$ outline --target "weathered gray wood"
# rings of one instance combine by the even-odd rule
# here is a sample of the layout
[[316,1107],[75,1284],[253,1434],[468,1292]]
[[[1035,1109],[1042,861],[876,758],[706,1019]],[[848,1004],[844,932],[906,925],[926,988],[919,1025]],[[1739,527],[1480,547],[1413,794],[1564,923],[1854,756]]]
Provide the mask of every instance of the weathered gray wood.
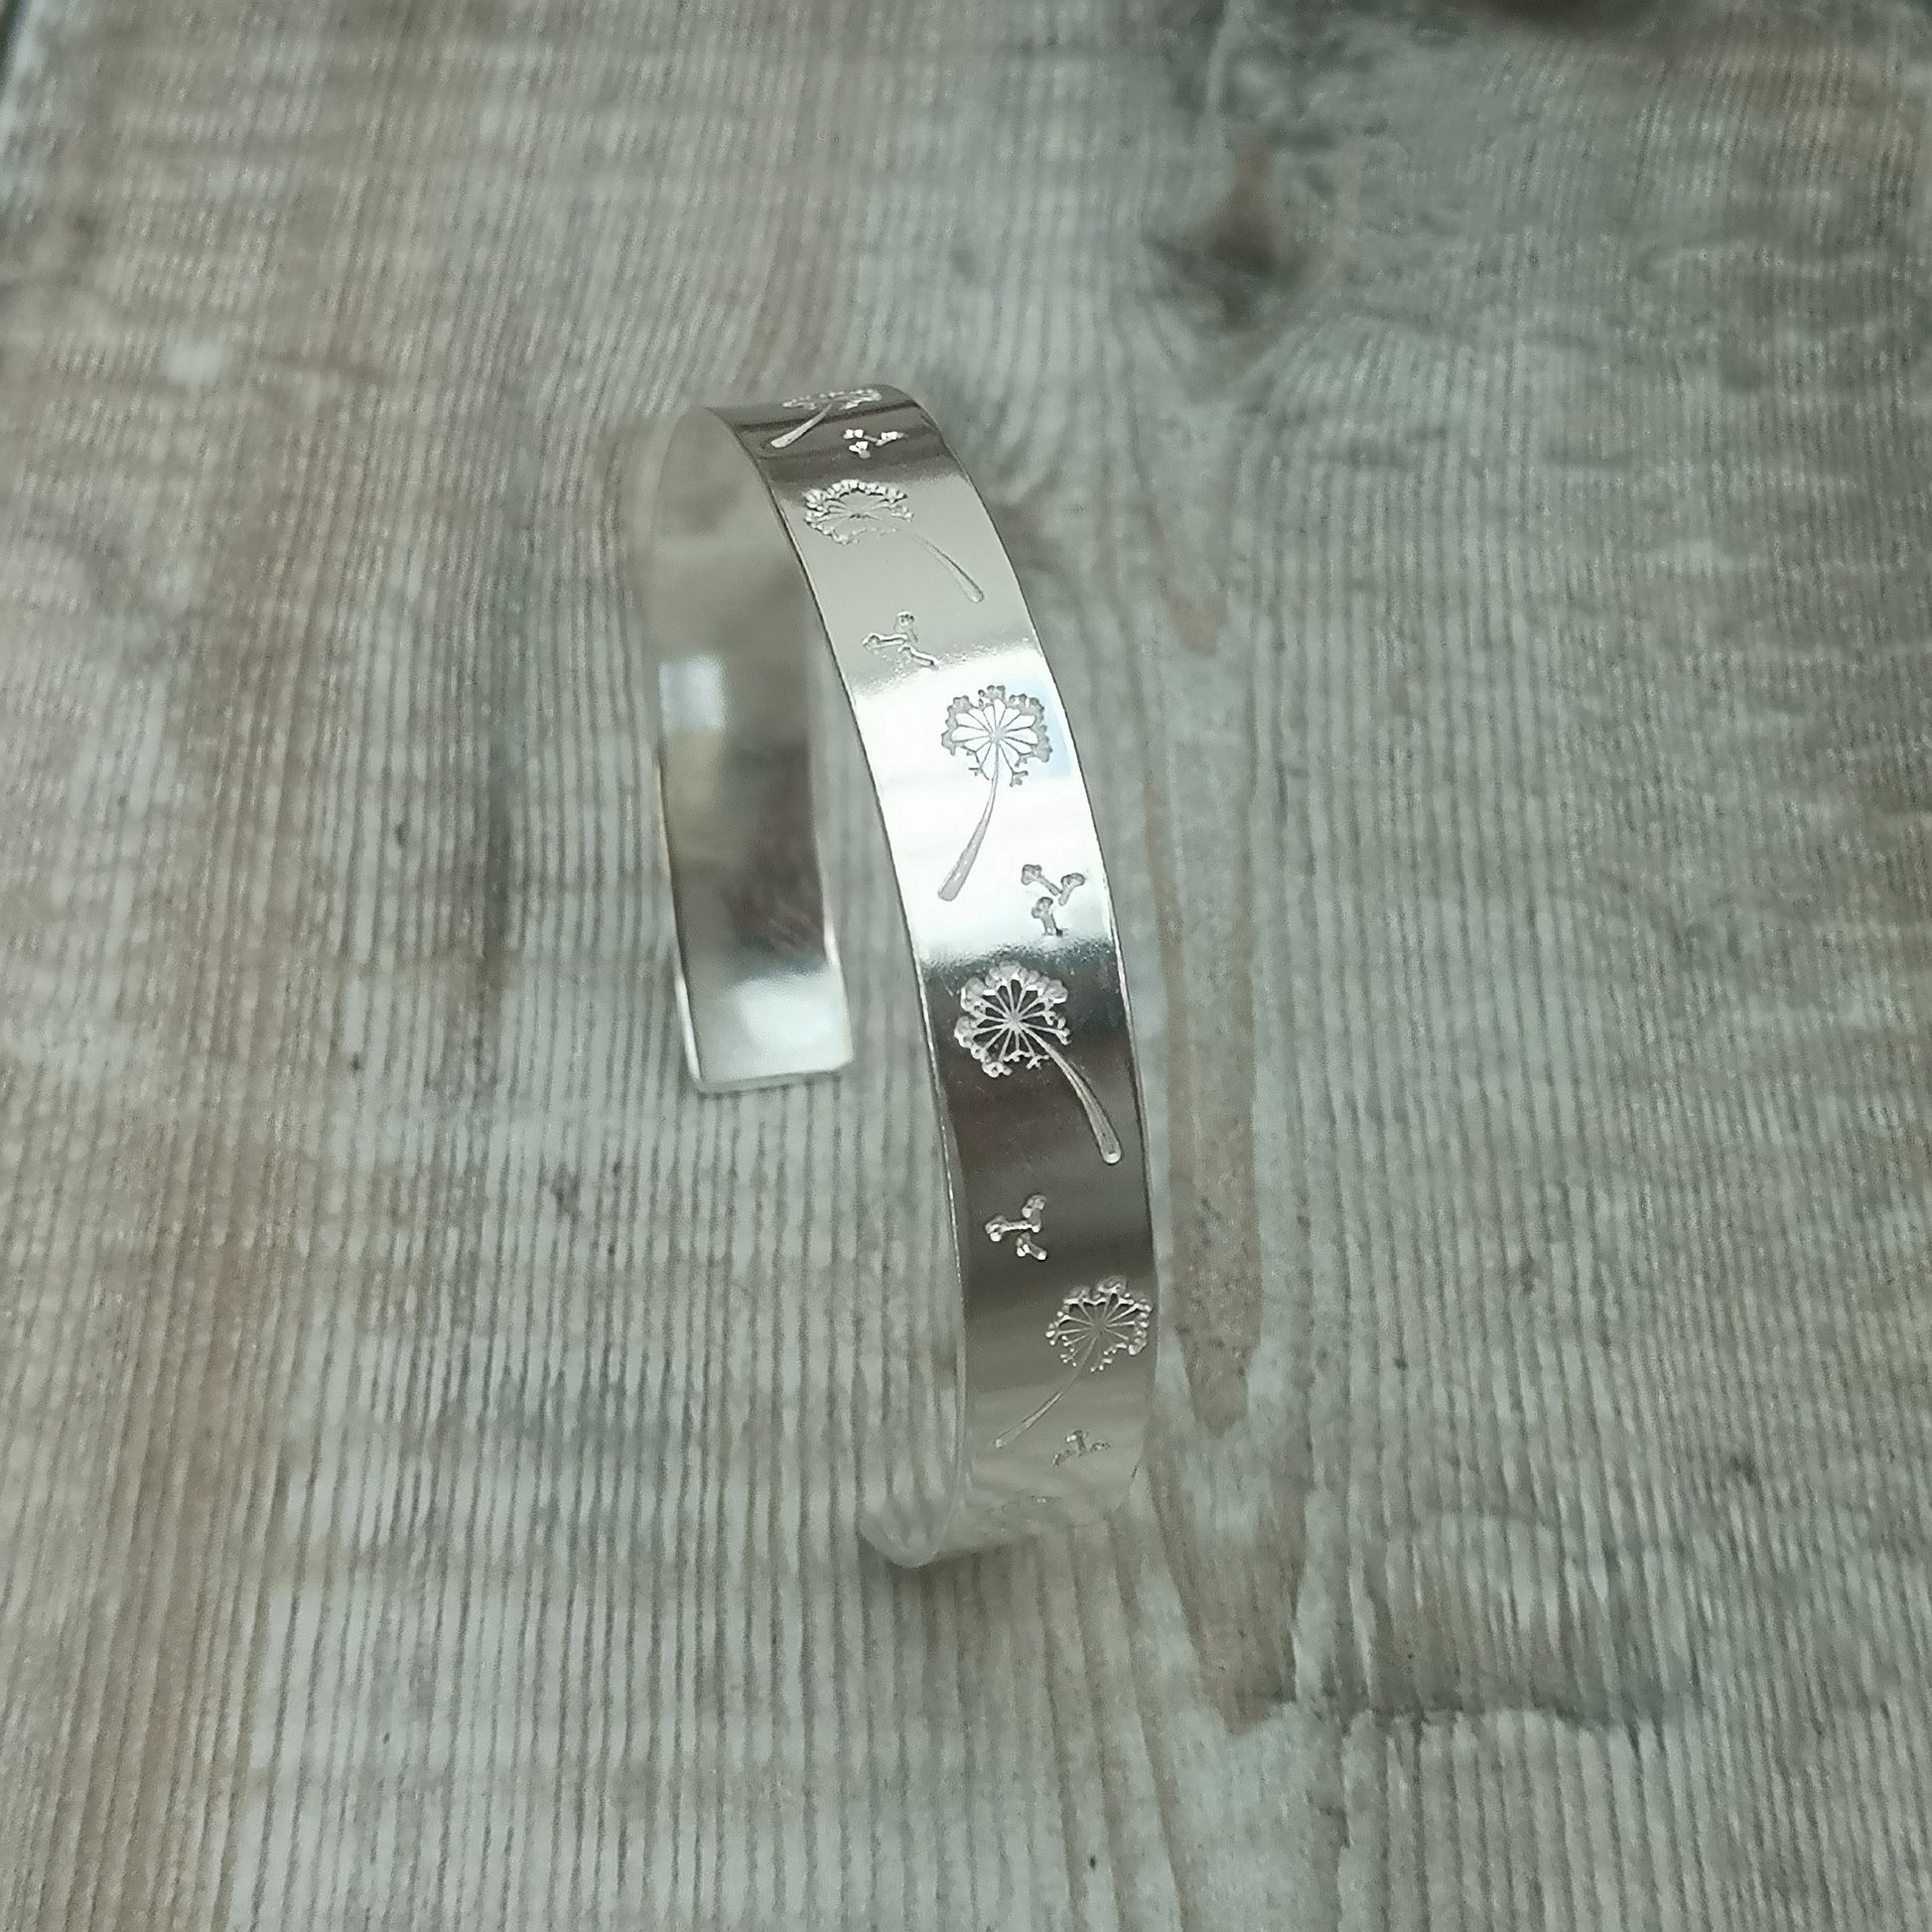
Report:
[[[0,117],[0,1916],[3,1928],[1207,1927],[1918,1928],[1932,1922],[1932,762],[1926,25],[1913,13],[1767,13],[1536,34],[1447,9],[1125,8],[1109,2],[555,0],[36,0]],[[1085,735],[1138,953],[1178,1317],[1158,1448],[1137,1501],[1107,1534],[913,1578],[865,1557],[852,1529],[864,1423],[898,1324],[886,1300],[937,1239],[891,921],[846,813],[863,1066],[843,1084],[700,1105],[682,1091],[619,550],[618,483],[651,413],[673,401],[879,371],[928,399],[1001,509]]]

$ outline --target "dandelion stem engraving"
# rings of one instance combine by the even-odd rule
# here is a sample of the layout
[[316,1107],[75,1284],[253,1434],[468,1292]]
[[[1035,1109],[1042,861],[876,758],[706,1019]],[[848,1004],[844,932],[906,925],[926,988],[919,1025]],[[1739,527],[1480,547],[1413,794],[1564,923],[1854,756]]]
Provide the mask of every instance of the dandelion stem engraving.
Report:
[[884,400],[879,389],[867,387],[844,390],[787,399],[783,407],[808,409],[814,413],[768,441],[767,449],[785,450],[833,415]]
[[1056,916],[1057,909],[1063,908],[1074,891],[1086,883],[1085,876],[1077,872],[1068,873],[1055,883],[1037,864],[1029,863],[1022,868],[1021,883],[1025,886],[1036,886],[1043,889],[1043,896],[1035,901],[1031,914],[1040,922],[1043,935],[1049,937],[1065,936]]
[[[1119,1356],[1137,1357],[1147,1346],[1152,1316],[1152,1304],[1129,1289],[1125,1280],[1115,1277],[1091,1287],[1076,1287],[1067,1295],[1046,1331],[1046,1338],[1069,1371],[1029,1415],[994,1440],[994,1449],[1005,1449],[1048,1414],[1074,1385],[1082,1373],[1101,1373]],[[1090,1444],[1082,1431],[1067,1439],[1067,1444]],[[1064,1453],[1055,1457],[1056,1463],[1066,1458]]]
[[844,546],[866,536],[896,531],[912,538],[949,569],[968,598],[975,603],[983,602],[983,590],[945,551],[911,527],[912,508],[904,490],[897,485],[863,479],[849,479],[831,485],[806,489],[803,514],[810,528]]
[[1015,1235],[1015,1253],[1021,1257],[1044,1261],[1049,1257],[1039,1238],[1046,1201],[1044,1195],[1036,1193],[1027,1199],[1018,1217],[995,1216],[985,1223],[985,1232],[997,1245],[1008,1235]]
[[1060,1049],[1068,1040],[1068,1028],[1060,1010],[1068,996],[1065,985],[1016,960],[1006,959],[965,983],[960,992],[961,1015],[955,1026],[955,1037],[991,1077],[1006,1076],[1015,1066],[1035,1067],[1049,1059],[1067,1082],[1084,1113],[1103,1161],[1112,1166],[1122,1160],[1122,1147],[1093,1087]]
[[1030,761],[1045,761],[1052,754],[1041,701],[1024,694],[1010,694],[1003,684],[985,686],[976,696],[959,695],[950,704],[940,743],[951,754],[964,756],[976,774],[988,781],[988,795],[978,823],[938,894],[943,900],[953,900],[962,889],[981,850],[994,814],[1003,775],[1011,786],[1023,782]]
[[862,640],[865,648],[877,655],[908,666],[930,668],[936,665],[937,659],[918,647],[915,621],[912,613],[899,613],[896,621],[897,628],[891,631],[870,633]]

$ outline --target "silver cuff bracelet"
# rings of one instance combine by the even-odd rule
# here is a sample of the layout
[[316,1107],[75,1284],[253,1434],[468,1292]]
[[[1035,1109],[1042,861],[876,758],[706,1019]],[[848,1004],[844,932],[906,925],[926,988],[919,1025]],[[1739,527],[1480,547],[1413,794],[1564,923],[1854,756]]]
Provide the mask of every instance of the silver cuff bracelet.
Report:
[[874,1512],[866,1533],[892,1559],[911,1565],[1101,1516],[1121,1498],[1138,1466],[1152,1398],[1159,1304],[1133,1034],[1105,868],[1067,718],[1010,562],[981,499],[927,415],[901,392],[874,385],[777,404],[690,410],[672,432],[645,546],[644,617],[658,683],[657,778],[677,936],[679,1000],[691,1077],[709,1094],[831,1072],[851,1058],[851,1027],[824,898],[812,810],[809,651],[825,641],[850,704],[880,809],[918,980],[952,1220],[959,1301],[956,1440],[949,1489]]

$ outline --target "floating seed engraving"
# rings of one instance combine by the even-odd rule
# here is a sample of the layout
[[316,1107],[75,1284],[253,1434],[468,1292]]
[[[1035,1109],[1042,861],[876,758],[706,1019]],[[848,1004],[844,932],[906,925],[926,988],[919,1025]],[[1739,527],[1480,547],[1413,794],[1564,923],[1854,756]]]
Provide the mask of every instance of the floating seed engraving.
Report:
[[936,666],[937,659],[918,647],[915,621],[911,613],[899,613],[896,621],[897,628],[891,631],[870,633],[862,640],[864,647],[878,656],[912,667],[930,668]]
[[869,459],[874,451],[903,439],[903,433],[896,430],[885,430],[870,432],[859,426],[852,426],[843,431],[843,441],[850,454],[862,460]]
[[1036,864],[1029,863],[1022,868],[1021,883],[1025,886],[1036,886],[1044,889],[1043,896],[1036,899],[1032,908],[1032,915],[1040,922],[1043,935],[1049,937],[1065,936],[1056,916],[1074,892],[1086,883],[1085,876],[1077,872],[1067,873],[1056,883]]
[[1053,1460],[1055,1467],[1082,1456],[1109,1449],[1111,1445],[1104,1441],[1091,1438],[1082,1430],[1076,1430],[1066,1437],[1064,1448],[1055,1453]]
[[985,1231],[997,1245],[1008,1235],[1016,1235],[1015,1252],[1018,1256],[1042,1261],[1047,1259],[1047,1252],[1037,1238],[1040,1234],[1046,1201],[1044,1195],[1036,1193],[1029,1197],[1017,1218],[996,1216],[985,1222]]

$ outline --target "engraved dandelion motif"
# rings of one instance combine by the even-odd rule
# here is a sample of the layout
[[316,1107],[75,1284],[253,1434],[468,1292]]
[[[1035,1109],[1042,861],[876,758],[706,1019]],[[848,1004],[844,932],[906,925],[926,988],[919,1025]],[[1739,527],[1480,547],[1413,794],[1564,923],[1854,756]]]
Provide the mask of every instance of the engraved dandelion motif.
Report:
[[984,1223],[986,1235],[998,1245],[1009,1235],[1015,1236],[1015,1253],[1021,1257],[1043,1261],[1048,1260],[1048,1252],[1040,1241],[1046,1196],[1035,1192],[1027,1199],[1017,1217],[995,1215]]
[[918,647],[915,618],[911,613],[901,613],[897,616],[896,628],[885,632],[876,631],[868,634],[862,641],[864,647],[879,656],[904,665],[929,668],[936,667],[937,659]]
[[955,1039],[977,1060],[989,1077],[1002,1077],[1016,1067],[1035,1067],[1049,1059],[1069,1084],[1087,1119],[1103,1161],[1112,1166],[1122,1160],[1122,1147],[1091,1084],[1059,1049],[1068,1041],[1068,1029],[1061,1011],[1068,994],[1062,983],[1009,958],[967,981],[960,991],[961,1014],[955,1028]]
[[803,516],[813,530],[844,546],[866,536],[896,531],[916,540],[951,571],[970,601],[983,602],[983,590],[945,551],[911,527],[912,509],[904,490],[897,485],[864,479],[849,479],[831,485],[805,490]]
[[976,775],[988,780],[987,802],[970,839],[938,893],[941,899],[950,900],[959,895],[978,856],[991,823],[1003,775],[1011,786],[1023,781],[1030,760],[1046,761],[1052,754],[1042,704],[1035,697],[1009,693],[1003,684],[985,686],[976,696],[958,696],[950,704],[940,742],[949,753],[965,756]]
[[[1043,1418],[1075,1384],[1082,1373],[1102,1373],[1118,1356],[1136,1357],[1148,1346],[1153,1309],[1147,1300],[1130,1290],[1124,1278],[1110,1278],[1090,1287],[1076,1287],[1067,1295],[1046,1331],[1046,1338],[1069,1371],[1031,1414],[994,1440],[995,1449],[1006,1447]],[[1066,1441],[1082,1445],[1074,1454],[1106,1447],[1077,1432]],[[1054,1458],[1056,1463],[1069,1458],[1064,1450]]]
[[770,440],[767,447],[772,450],[783,450],[826,421],[828,417],[883,400],[881,391],[870,386],[786,399],[783,407],[802,408],[814,413]]

